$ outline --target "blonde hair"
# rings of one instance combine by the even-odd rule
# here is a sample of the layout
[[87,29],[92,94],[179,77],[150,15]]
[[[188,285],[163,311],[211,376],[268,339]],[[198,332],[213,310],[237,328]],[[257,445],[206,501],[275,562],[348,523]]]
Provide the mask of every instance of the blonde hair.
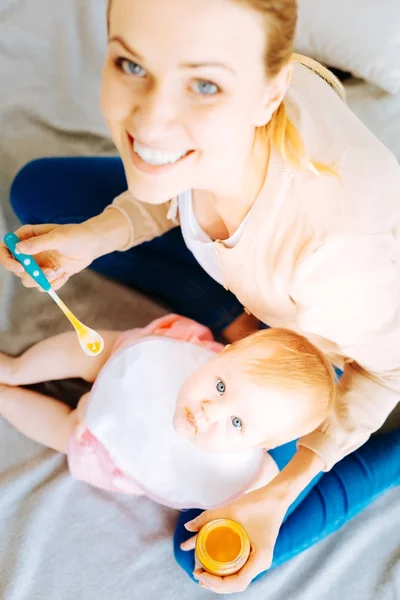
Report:
[[[293,52],[293,47],[297,18],[297,0],[233,0],[238,3],[243,4],[262,14],[265,19],[265,26],[267,42],[264,56],[266,76],[273,80],[289,62],[300,63],[315,72],[333,88],[344,101],[345,99],[344,89],[339,79],[325,67],[313,59]],[[333,167],[321,164],[310,159],[300,135],[288,116],[284,99],[273,115],[271,121],[259,130],[259,134],[265,136],[280,153],[286,162],[296,169],[305,168],[316,174],[333,175],[337,174]]]
[[280,385],[285,388],[303,393],[311,399],[316,396],[318,400],[318,408],[324,418],[334,403],[337,389],[337,379],[334,369],[323,353],[303,336],[293,331],[282,328],[272,328],[256,332],[226,347],[223,353],[251,349],[250,356],[242,363],[243,373],[263,384],[267,383]]
[[[344,89],[339,79],[324,66],[310,58],[293,52],[293,45],[297,20],[297,0],[232,0],[254,9],[265,17],[265,25],[267,41],[264,58],[266,77],[274,79],[289,62],[299,63],[314,71],[332,87],[344,101],[345,99]],[[300,135],[288,116],[284,100],[283,100],[273,115],[269,123],[259,129],[258,134],[264,136],[280,153],[286,162],[296,169],[305,168],[318,175],[338,175],[333,167],[321,164],[310,159]],[[111,0],[107,2],[107,25],[109,23]]]

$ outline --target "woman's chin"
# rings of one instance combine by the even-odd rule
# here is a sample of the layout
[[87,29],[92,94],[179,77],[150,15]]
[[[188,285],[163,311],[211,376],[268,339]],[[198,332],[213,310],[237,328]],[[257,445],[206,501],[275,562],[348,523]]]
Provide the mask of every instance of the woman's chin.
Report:
[[167,188],[163,188],[158,185],[152,185],[148,183],[138,181],[138,178],[134,177],[128,177],[128,187],[129,191],[133,197],[141,202],[154,205],[160,205],[169,201],[179,194],[169,194]]
[[182,177],[172,177],[172,173],[158,176],[142,173],[136,169],[132,164],[127,164],[124,160],[125,173],[129,191],[135,199],[148,204],[159,205],[171,200],[190,188],[190,181],[187,182],[188,187],[185,187],[185,182]]

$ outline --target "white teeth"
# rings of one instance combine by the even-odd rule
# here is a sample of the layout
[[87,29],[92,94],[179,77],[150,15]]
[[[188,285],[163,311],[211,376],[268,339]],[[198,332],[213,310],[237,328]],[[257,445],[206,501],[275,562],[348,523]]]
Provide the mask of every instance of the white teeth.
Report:
[[154,166],[160,166],[168,164],[172,164],[176,162],[180,159],[187,154],[187,150],[181,153],[170,153],[159,150],[154,150],[142,145],[134,139],[133,149],[142,159],[142,160]]

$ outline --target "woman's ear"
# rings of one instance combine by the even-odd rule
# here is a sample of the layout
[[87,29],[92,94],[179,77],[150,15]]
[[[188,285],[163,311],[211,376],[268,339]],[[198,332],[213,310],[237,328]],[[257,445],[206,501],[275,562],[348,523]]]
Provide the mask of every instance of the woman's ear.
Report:
[[280,72],[273,81],[267,84],[266,88],[264,104],[256,123],[255,124],[256,127],[263,127],[269,123],[273,115],[283,100],[290,83],[293,67],[293,65],[290,61]]

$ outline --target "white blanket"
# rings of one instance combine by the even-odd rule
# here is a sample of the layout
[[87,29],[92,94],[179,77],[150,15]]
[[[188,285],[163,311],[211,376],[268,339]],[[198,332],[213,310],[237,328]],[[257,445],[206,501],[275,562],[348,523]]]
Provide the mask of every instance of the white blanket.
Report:
[[[25,439],[4,423],[0,421],[0,599],[5,600],[155,600],[216,598],[192,583],[174,562],[171,541],[176,515],[174,511],[160,507],[145,498],[128,498],[101,492],[74,481],[68,475],[64,458]],[[0,179],[1,201],[10,228],[15,224],[7,203],[9,185],[16,172],[26,161],[39,156],[114,153],[98,108],[99,76],[105,39],[104,0],[0,0]],[[400,492],[397,488],[331,537],[275,571],[237,597],[252,600],[393,600],[400,597]],[[116,285],[87,272],[69,282],[62,295],[82,319],[97,327],[122,329],[147,323],[162,311],[151,302]],[[68,325],[47,296],[31,290],[22,290],[18,284],[15,288],[10,328],[0,335],[0,349],[14,353],[48,334],[67,329]],[[362,84],[355,84],[350,100],[356,111],[387,144],[400,155],[400,98],[392,98]],[[4,277],[0,273],[0,322],[4,315]]]

